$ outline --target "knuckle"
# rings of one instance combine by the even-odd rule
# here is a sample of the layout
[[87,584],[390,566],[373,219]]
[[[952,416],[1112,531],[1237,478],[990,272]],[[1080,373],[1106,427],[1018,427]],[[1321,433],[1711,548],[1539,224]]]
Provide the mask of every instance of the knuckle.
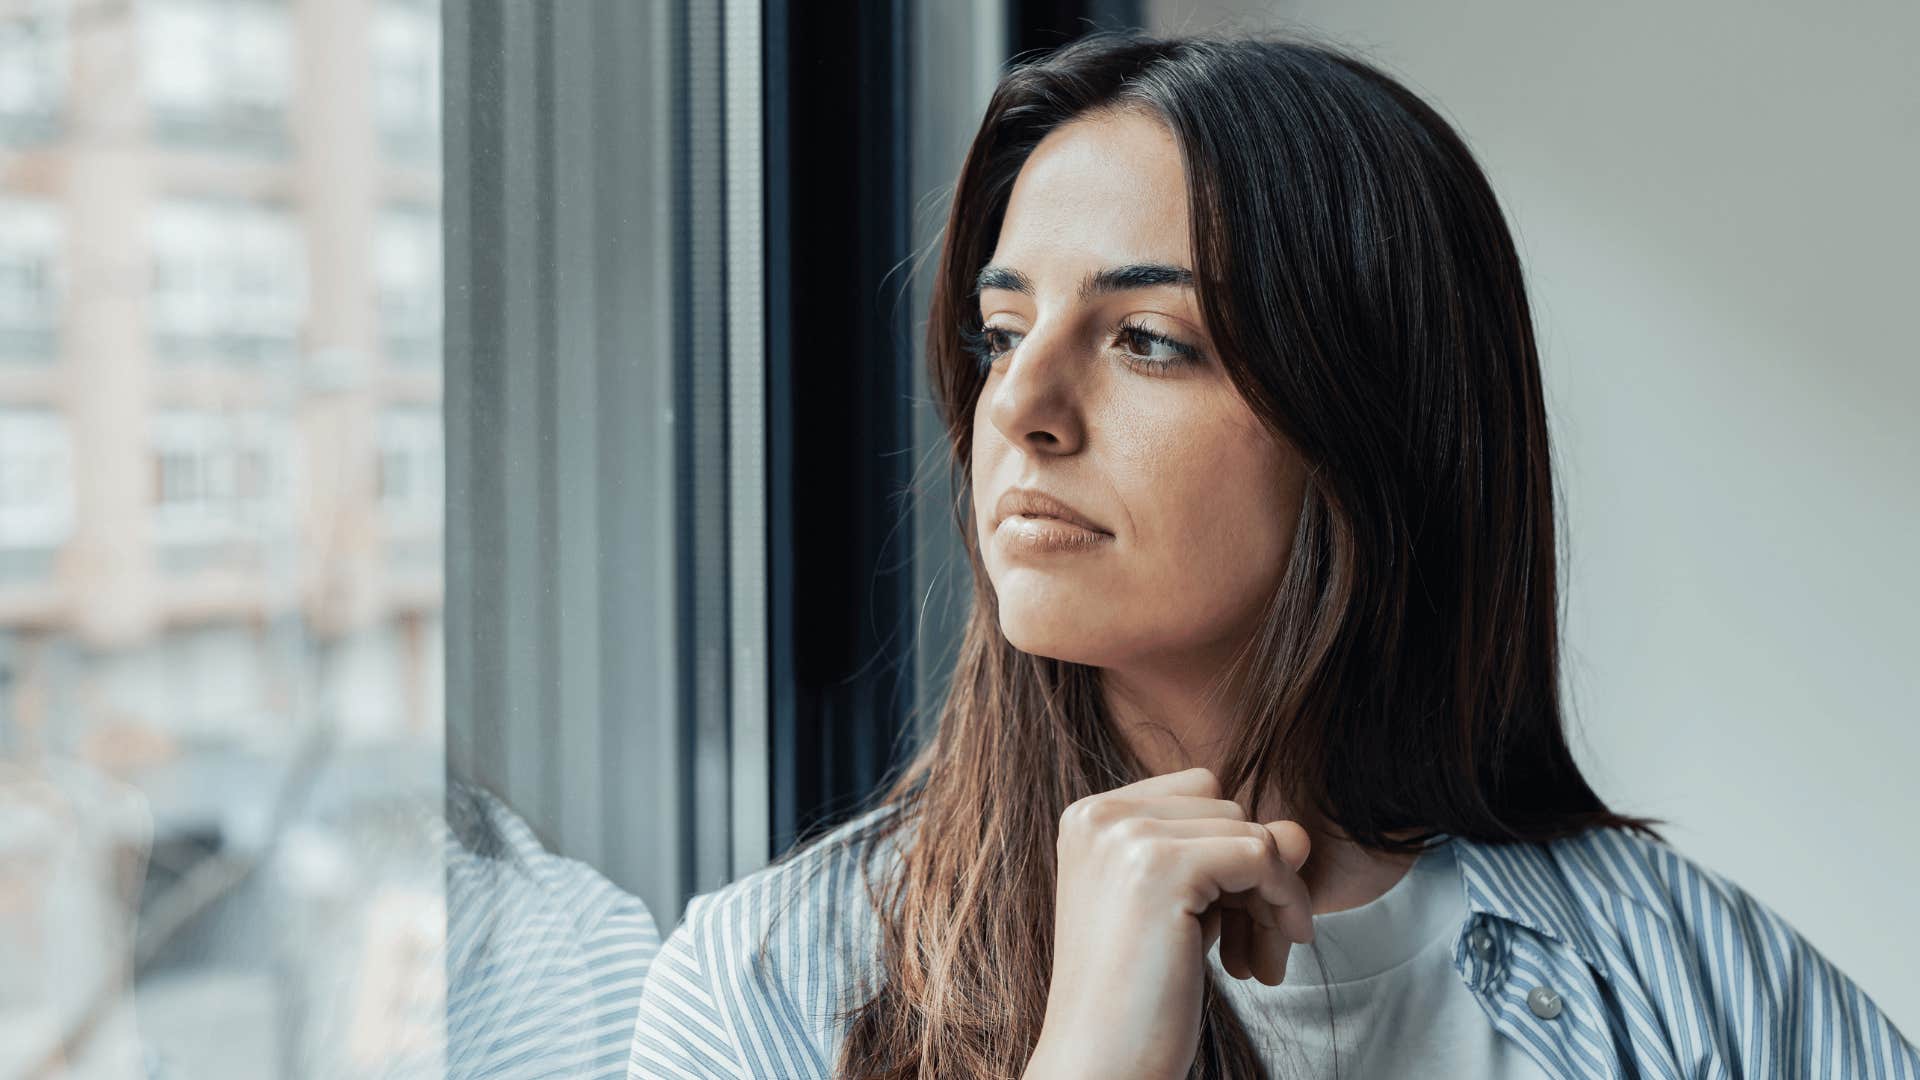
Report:
[[1087,810],[1087,823],[1097,829],[1106,829],[1130,816],[1128,805],[1120,800],[1111,796],[1095,798]]
[[1151,838],[1152,830],[1147,819],[1133,816],[1123,818],[1107,826],[1106,831],[1116,842],[1129,845],[1143,843]]
[[1128,840],[1117,845],[1115,861],[1129,879],[1138,883],[1152,882],[1164,880],[1172,869],[1175,860],[1170,845],[1145,837]]
[[1218,798],[1220,793],[1220,784],[1217,776],[1212,769],[1204,766],[1196,769],[1197,775],[1197,782],[1204,792],[1210,797]]
[[1070,803],[1062,812],[1058,823],[1060,834],[1077,833],[1087,829],[1093,825],[1092,815],[1095,813],[1097,796],[1088,796]]

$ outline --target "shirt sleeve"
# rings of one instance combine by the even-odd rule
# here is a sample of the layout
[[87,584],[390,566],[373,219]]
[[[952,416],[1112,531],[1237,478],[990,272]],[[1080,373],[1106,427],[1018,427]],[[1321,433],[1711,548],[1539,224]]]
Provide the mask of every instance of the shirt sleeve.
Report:
[[1748,1075],[1920,1078],[1920,1051],[1870,997],[1777,911],[1735,884],[1708,873],[1721,892],[1734,947],[1714,950],[1722,958],[1718,980],[1728,1016],[1740,1030],[1740,1047]]

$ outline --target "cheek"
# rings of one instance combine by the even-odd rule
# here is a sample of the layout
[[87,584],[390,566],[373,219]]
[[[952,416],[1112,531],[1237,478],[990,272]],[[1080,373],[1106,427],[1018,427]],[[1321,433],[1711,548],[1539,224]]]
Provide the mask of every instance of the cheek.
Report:
[[[984,530],[992,515],[991,501],[998,493],[990,488],[990,482],[998,474],[997,463],[1006,447],[990,428],[984,428],[977,420],[973,429],[969,454],[971,478],[971,497],[974,510],[974,525],[976,530]],[[984,543],[986,537],[983,531],[978,538]]]
[[1174,431],[1142,429],[1145,438],[1133,444],[1128,465],[1135,566],[1153,579],[1144,583],[1170,598],[1188,596],[1209,606],[1257,593],[1261,597],[1278,580],[1298,516],[1301,473],[1260,427],[1215,415],[1183,421]]
[[972,446],[968,449],[968,466],[973,474],[973,510],[981,509],[979,502],[984,495],[988,477],[993,477],[994,441],[978,421],[979,413],[974,413]]

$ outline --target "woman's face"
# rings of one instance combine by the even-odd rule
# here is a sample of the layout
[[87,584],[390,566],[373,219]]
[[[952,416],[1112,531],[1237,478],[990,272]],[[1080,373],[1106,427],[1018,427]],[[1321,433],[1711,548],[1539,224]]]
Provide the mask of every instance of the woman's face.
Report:
[[[1186,185],[1179,147],[1161,121],[1131,112],[1062,124],[1039,143],[1017,177],[978,301],[993,362],[973,416],[972,495],[981,551],[997,595],[1002,631],[1021,651],[1107,668],[1226,658],[1245,639],[1283,572],[1304,492],[1304,468],[1296,454],[1262,425],[1231,384],[1206,333],[1192,287],[1177,279],[1192,270]],[[1050,545],[1040,522],[1000,514],[1001,499],[1013,488],[1031,488],[1058,498],[1099,528],[1100,534],[1069,533]]]

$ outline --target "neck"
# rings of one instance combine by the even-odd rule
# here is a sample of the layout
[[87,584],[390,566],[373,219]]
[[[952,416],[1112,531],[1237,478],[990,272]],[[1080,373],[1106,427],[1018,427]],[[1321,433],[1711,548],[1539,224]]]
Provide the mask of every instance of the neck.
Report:
[[[1125,673],[1102,669],[1103,692],[1118,735],[1154,776],[1203,765],[1220,773],[1235,719],[1228,713],[1234,687],[1221,691],[1207,678],[1196,678],[1177,672],[1149,675],[1133,669]],[[1294,820],[1306,830],[1312,842],[1309,857],[1299,872],[1313,899],[1312,913],[1318,915],[1355,908],[1378,898],[1400,881],[1417,856],[1381,854],[1346,839],[1340,830],[1321,819],[1297,813],[1285,793],[1269,789],[1249,810],[1255,821]],[[1388,834],[1396,839],[1418,835],[1418,828]]]

